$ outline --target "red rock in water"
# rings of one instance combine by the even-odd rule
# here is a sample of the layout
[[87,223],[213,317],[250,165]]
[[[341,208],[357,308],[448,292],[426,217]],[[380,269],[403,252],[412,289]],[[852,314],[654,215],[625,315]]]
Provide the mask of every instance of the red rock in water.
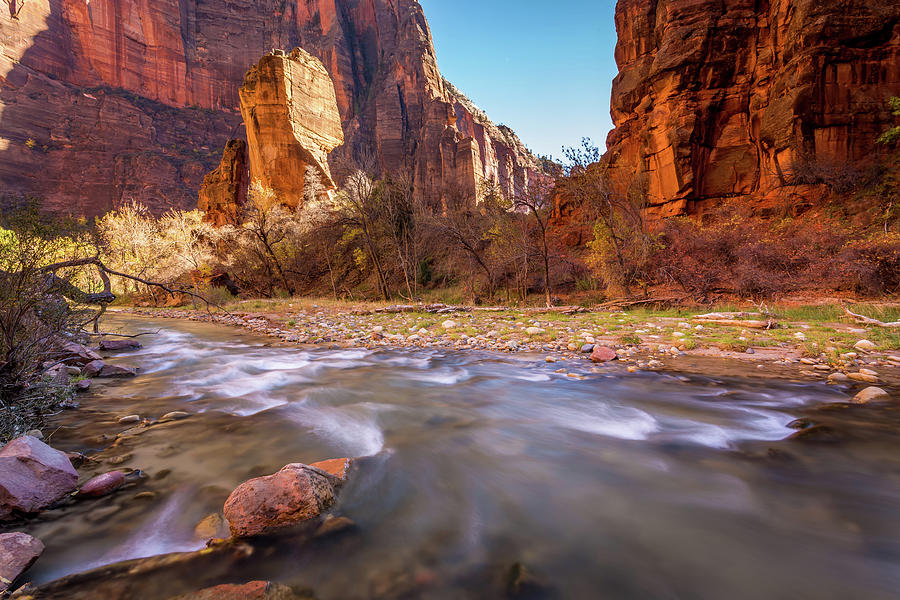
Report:
[[603,363],[612,361],[617,359],[618,357],[615,351],[608,347],[596,345],[594,348],[590,356],[590,361],[597,363]]
[[25,436],[13,440],[0,449],[0,520],[6,518],[13,512],[34,513],[54,503],[76,488],[78,476],[67,455],[54,449],[33,437]]
[[303,464],[296,463],[287,465],[275,474],[250,480],[242,484],[231,493],[224,506],[224,515],[229,523],[231,534],[236,537],[247,537],[272,532],[316,517],[333,504],[335,499],[335,490],[330,478],[325,476]]
[[182,595],[169,599],[171,600],[301,600],[307,598],[306,596],[301,597],[286,586],[263,581],[256,581],[240,585],[234,584],[221,585]]
[[353,460],[349,458],[338,458],[312,463],[309,465],[312,467],[316,467],[333,475],[340,480],[341,483],[345,482],[348,478],[350,468],[352,465]]
[[133,377],[137,375],[137,371],[135,368],[113,365],[101,360],[94,360],[83,367],[83,374],[88,377],[101,378],[122,378]]
[[138,349],[142,348],[142,344],[136,340],[130,339],[118,339],[114,340],[101,340],[99,344],[100,351],[118,351]]
[[13,533],[0,534],[0,596],[4,593],[14,581],[32,565],[43,552],[44,546],[40,541],[26,534],[17,532]]
[[95,498],[107,495],[115,491],[125,483],[125,474],[120,471],[113,471],[93,478],[84,484],[78,491],[78,495],[84,497]]

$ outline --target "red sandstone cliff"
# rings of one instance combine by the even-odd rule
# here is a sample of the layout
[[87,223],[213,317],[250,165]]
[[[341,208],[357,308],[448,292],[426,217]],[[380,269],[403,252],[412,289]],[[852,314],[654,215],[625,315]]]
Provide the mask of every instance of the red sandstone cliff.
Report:
[[900,2],[893,0],[620,0],[615,11],[619,38],[615,56],[620,70],[613,87],[612,114],[616,129],[609,135],[607,160],[624,172],[645,173],[652,217],[700,211],[726,198],[747,197],[758,203],[808,191],[789,185],[796,166],[806,161],[842,165],[867,159],[875,150],[874,140],[891,120],[885,103],[890,95],[900,95]]
[[382,170],[410,169],[415,175],[417,193],[436,201],[449,185],[469,184],[476,175],[495,179],[510,190],[525,183],[536,163],[514,136],[501,131],[445,86],[439,72],[428,26],[420,5],[414,0],[230,0],[226,3],[186,0],[29,0],[16,18],[0,11],[0,194],[34,194],[54,211],[99,214],[120,200],[133,198],[155,207],[193,205],[204,174],[218,166],[227,139],[242,136],[238,90],[248,69],[273,48],[301,47],[320,59],[333,79],[346,142],[334,155],[355,161],[372,156]]

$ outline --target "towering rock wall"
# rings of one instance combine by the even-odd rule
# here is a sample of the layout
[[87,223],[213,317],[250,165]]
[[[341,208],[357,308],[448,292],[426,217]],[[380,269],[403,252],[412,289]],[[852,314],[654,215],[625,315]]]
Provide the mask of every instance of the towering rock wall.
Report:
[[56,211],[98,214],[120,200],[133,198],[158,209],[168,205],[192,206],[204,175],[218,165],[226,140],[242,136],[238,91],[247,70],[272,49],[302,47],[323,62],[333,81],[347,143],[335,153],[346,162],[368,159],[385,171],[406,169],[414,173],[417,194],[437,201],[449,184],[472,187],[471,173],[497,180],[510,190],[525,183],[537,163],[513,136],[498,139],[495,125],[465,106],[445,86],[438,69],[429,30],[421,6],[414,0],[28,0],[15,18],[4,9],[0,19],[0,194],[34,194]]
[[702,210],[727,198],[749,197],[758,203],[807,191],[790,186],[792,170],[803,162],[843,165],[868,158],[874,151],[874,140],[891,120],[885,103],[890,95],[900,95],[900,3],[893,0],[626,0],[619,0],[615,14],[619,39],[615,53],[620,72],[613,85],[612,114],[616,129],[609,135],[607,159],[623,173],[644,173],[653,218]]
[[[330,190],[335,188],[328,161],[328,154],[344,142],[340,116],[338,111],[333,83],[321,62],[298,47],[288,55],[280,50],[265,56],[248,73],[240,90],[241,108],[248,139],[251,179],[275,190],[281,202],[294,209],[303,203],[306,188]],[[315,187],[307,181],[308,171],[318,177],[319,181]]]

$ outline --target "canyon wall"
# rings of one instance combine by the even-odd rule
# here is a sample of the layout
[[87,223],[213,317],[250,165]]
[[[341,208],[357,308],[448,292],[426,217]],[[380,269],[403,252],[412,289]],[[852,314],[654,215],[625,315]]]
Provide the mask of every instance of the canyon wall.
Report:
[[621,176],[637,174],[645,180],[652,218],[704,211],[730,198],[745,198],[756,203],[801,201],[812,191],[795,175],[807,165],[825,172],[868,160],[876,150],[874,141],[892,120],[885,101],[892,95],[900,95],[900,1],[888,0],[619,0],[616,11],[618,73],[612,91],[612,116],[616,128],[609,136],[606,160]]
[[[280,50],[265,56],[247,74],[240,90],[241,108],[247,134],[250,169],[250,178],[275,191],[281,203],[295,209],[303,203],[307,190],[335,190],[327,155],[345,142],[333,82],[321,62],[298,47],[288,55]],[[316,184],[306,181],[309,175],[319,178]]]
[[430,33],[421,5],[413,0],[31,0],[0,11],[0,195],[38,197],[50,210],[98,215],[122,200],[136,199],[159,211],[168,206],[194,206],[204,175],[219,166],[227,140],[245,137],[239,112],[239,89],[249,68],[272,49],[301,47],[322,61],[333,80],[346,143],[333,155],[340,164],[371,163],[380,171],[410,171],[418,194],[436,204],[450,188],[473,190],[479,177],[494,180],[511,192],[525,185],[540,166],[510,131],[496,127],[461,94],[445,84],[439,72]]

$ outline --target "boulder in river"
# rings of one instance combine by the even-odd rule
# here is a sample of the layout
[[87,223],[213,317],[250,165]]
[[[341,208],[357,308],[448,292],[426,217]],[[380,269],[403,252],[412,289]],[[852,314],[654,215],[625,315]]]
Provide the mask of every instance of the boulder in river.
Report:
[[94,498],[101,497],[112,493],[125,484],[126,478],[125,474],[121,471],[112,471],[93,478],[87,482],[80,488],[78,493],[79,497]]
[[28,569],[44,551],[44,546],[42,542],[24,533],[17,532],[0,534],[0,596],[2,596],[18,577]]
[[336,458],[309,464],[312,467],[317,468],[325,471],[338,479],[338,484],[341,484],[347,480],[349,476],[349,472],[353,462],[351,458]]
[[84,365],[93,361],[103,358],[94,351],[82,345],[72,341],[64,343],[59,352],[54,355],[55,359],[68,365]]
[[137,374],[137,369],[132,367],[127,367],[109,364],[102,360],[95,360],[85,365],[83,372],[85,376],[99,378],[120,378],[135,377]]
[[76,488],[78,476],[67,455],[50,447],[34,437],[24,436],[11,441],[0,450],[0,520],[6,519],[14,512],[30,514],[36,512],[54,503]]
[[100,351],[108,351],[112,352],[138,349],[142,348],[142,344],[136,340],[130,339],[118,339],[114,340],[101,340],[99,344]]
[[275,474],[249,480],[234,490],[225,503],[224,515],[229,523],[232,537],[247,537],[269,533],[317,517],[334,503],[337,478],[317,468],[313,468],[301,463],[288,464]]
[[174,597],[169,600],[305,600],[314,598],[308,594],[300,595],[287,586],[265,581],[256,581],[244,584],[225,584]]
[[590,357],[590,361],[597,363],[603,363],[612,361],[617,359],[618,357],[615,351],[609,347],[596,345],[592,350]]
[[882,401],[888,399],[889,395],[884,389],[872,386],[864,389],[855,395],[851,402],[858,404],[865,404],[874,401]]

